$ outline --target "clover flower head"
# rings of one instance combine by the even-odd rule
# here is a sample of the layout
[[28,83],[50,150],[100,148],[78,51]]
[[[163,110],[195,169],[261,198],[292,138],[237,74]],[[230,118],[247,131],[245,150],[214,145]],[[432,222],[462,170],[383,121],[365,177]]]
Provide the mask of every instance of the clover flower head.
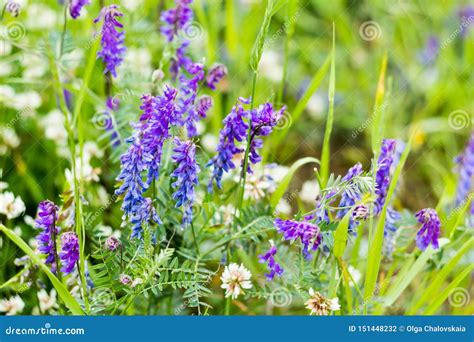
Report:
[[226,266],[222,275],[221,278],[222,283],[221,288],[225,289],[225,297],[230,297],[235,300],[240,294],[244,294],[244,290],[252,288],[251,277],[251,273],[243,264],[239,265],[235,263],[231,263],[230,265]]
[[305,302],[306,308],[310,310],[310,315],[314,315],[325,316],[329,315],[329,311],[339,311],[340,309],[339,299],[336,297],[332,299],[327,298],[322,295],[318,292],[313,290],[313,288],[310,288],[309,291],[310,298]]

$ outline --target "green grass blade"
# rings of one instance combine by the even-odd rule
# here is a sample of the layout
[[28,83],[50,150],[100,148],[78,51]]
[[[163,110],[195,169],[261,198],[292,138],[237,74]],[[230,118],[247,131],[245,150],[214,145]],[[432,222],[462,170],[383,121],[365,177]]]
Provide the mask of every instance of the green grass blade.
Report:
[[287,174],[282,180],[279,184],[275,191],[272,195],[270,201],[272,209],[275,209],[281,199],[287,190],[290,183],[296,171],[301,167],[307,164],[312,163],[319,164],[319,160],[315,158],[311,157],[305,157],[293,163],[289,170]]
[[443,303],[449,296],[456,287],[474,270],[474,265],[469,265],[440,293],[436,296],[433,302],[431,302],[424,313],[426,315],[433,315],[436,311]]
[[372,137],[372,149],[375,156],[379,150],[381,145],[383,134],[383,125],[384,121],[383,118],[385,110],[384,109],[385,83],[385,78],[387,66],[387,55],[385,52],[382,62],[378,81],[373,112]]
[[335,85],[335,27],[333,23],[333,36],[331,58],[330,76],[328,96],[329,100],[329,108],[325,131],[324,140],[322,148],[321,161],[320,176],[321,186],[323,189],[326,185],[329,177],[330,161],[330,135],[331,135],[334,117],[334,107]]
[[444,266],[438,271],[434,277],[429,283],[428,287],[423,291],[423,293],[416,303],[409,309],[408,314],[415,314],[421,307],[424,304],[429,300],[436,297],[443,282],[452,271],[459,261],[460,261],[461,257],[472,249],[474,245],[474,237],[471,237],[458,251],[454,257]]
[[381,213],[374,233],[369,245],[369,250],[367,262],[365,283],[364,298],[367,299],[372,297],[375,289],[380,266],[384,233],[385,220],[388,206],[394,193],[398,180],[411,148],[412,142],[416,134],[416,130],[414,130],[407,144],[398,164],[391,181],[384,206]]
[[451,236],[454,232],[456,227],[458,227],[463,221],[463,219],[471,206],[471,203],[474,195],[472,194],[471,194],[461,207],[461,205],[453,210],[447,218],[447,222],[445,226],[445,235],[447,236]]
[[77,315],[83,315],[84,313],[79,304],[62,283],[58,279],[49,269],[38,257],[30,247],[16,234],[12,231],[0,224],[0,230],[26,254],[29,256],[33,263],[40,267],[40,268],[48,277],[59,295],[65,304],[70,310],[72,314]]
[[262,24],[256,40],[253,47],[250,61],[250,65],[253,71],[257,73],[260,60],[263,53],[264,48],[265,44],[265,40],[268,33],[271,20],[275,12],[275,0],[268,0],[267,5],[264,16],[263,22]]
[[405,272],[401,272],[397,276],[397,280],[387,291],[384,302],[384,306],[388,307],[392,305],[415,278],[424,268],[427,264],[430,259],[443,248],[443,246],[447,244],[449,240],[445,239],[440,239],[440,249],[434,249],[430,246],[418,257],[412,267],[411,267]]

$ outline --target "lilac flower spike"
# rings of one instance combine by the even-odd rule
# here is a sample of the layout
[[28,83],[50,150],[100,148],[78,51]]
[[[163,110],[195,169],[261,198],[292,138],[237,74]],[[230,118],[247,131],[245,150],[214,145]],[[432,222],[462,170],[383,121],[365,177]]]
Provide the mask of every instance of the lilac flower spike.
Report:
[[69,10],[70,14],[73,19],[77,19],[80,15],[81,9],[86,5],[90,4],[90,1],[88,0],[72,0],[70,3]]
[[[274,126],[276,126],[286,108],[282,107],[279,111],[274,111],[271,103],[265,103],[252,111],[251,116],[252,126],[251,135],[251,139],[249,155],[249,159],[252,164],[255,164],[261,161],[261,157],[258,153],[257,149],[263,147],[263,141],[256,137],[268,136],[272,131]],[[250,162],[247,171],[251,174]]]
[[37,217],[35,221],[35,228],[43,230],[36,238],[39,246],[39,251],[43,254],[47,255],[46,262],[47,264],[51,264],[52,271],[56,272],[57,265],[55,260],[57,251],[56,242],[56,237],[59,232],[59,228],[56,224],[58,217],[58,212],[59,208],[52,202],[46,199],[39,204]]
[[150,198],[144,198],[138,205],[136,209],[132,214],[130,220],[132,227],[132,231],[131,238],[142,238],[143,226],[152,222],[154,222],[158,224],[162,223]]
[[64,232],[61,237],[61,242],[62,248],[60,253],[60,257],[62,265],[61,271],[65,274],[69,274],[73,271],[76,264],[79,259],[79,246],[78,239],[77,235],[73,232]]
[[111,5],[103,8],[98,17],[93,21],[96,23],[101,20],[103,20],[103,25],[101,33],[102,37],[101,42],[102,50],[98,52],[98,58],[101,58],[105,64],[105,71],[110,73],[115,77],[117,77],[116,70],[123,60],[123,56],[126,50],[124,46],[124,31],[118,33],[117,28],[123,28],[123,25],[116,18],[124,16],[118,9],[118,5]]
[[194,193],[194,189],[198,182],[197,174],[201,171],[196,161],[195,154],[196,145],[191,141],[182,142],[177,138],[175,138],[175,143],[176,145],[172,159],[177,165],[177,167],[174,171],[171,176],[177,179],[172,185],[174,189],[177,189],[172,198],[176,200],[176,207],[184,206],[183,225],[189,225],[192,221],[192,208],[195,197]]
[[240,98],[238,103],[233,107],[231,112],[223,121],[224,126],[219,135],[219,142],[217,148],[217,155],[208,162],[207,166],[212,166],[213,170],[213,173],[208,186],[208,190],[211,192],[213,188],[213,182],[215,181],[220,190],[222,187],[221,181],[222,179],[223,173],[235,168],[235,165],[232,161],[233,156],[244,151],[242,148],[237,147],[236,142],[241,142],[246,140],[248,126],[244,119],[249,118],[249,113],[240,104],[247,104],[247,99]]
[[268,281],[270,281],[274,279],[275,275],[281,276],[282,275],[284,271],[282,267],[276,262],[275,261],[275,256],[277,252],[277,248],[276,247],[273,243],[273,241],[270,241],[271,245],[271,247],[267,252],[262,255],[259,256],[259,262],[262,263],[267,263],[267,268],[268,266],[269,273],[265,274],[266,277]]
[[227,69],[224,65],[220,64],[217,64],[211,68],[206,78],[206,86],[213,90],[217,89],[216,88],[216,84],[227,74]]
[[[352,167],[348,171],[346,175],[342,179],[343,182],[349,182],[349,186],[352,187],[351,189],[342,193],[341,199],[339,205],[342,209],[337,212],[336,217],[342,219],[351,208],[360,200],[360,196],[359,189],[354,189],[351,180],[355,177],[359,176],[362,172],[362,166],[359,162]],[[349,231],[354,233],[354,228],[358,225],[358,221],[351,218],[349,226]]]
[[421,210],[415,215],[418,220],[422,225],[421,229],[418,231],[417,236],[416,242],[418,247],[422,250],[426,249],[431,242],[433,248],[437,249],[439,247],[438,243],[438,239],[440,235],[440,228],[441,224],[437,212],[433,209],[427,208]]
[[278,218],[274,220],[274,224],[279,232],[283,234],[283,238],[292,242],[299,239],[303,246],[302,251],[303,255],[307,258],[310,256],[309,251],[313,251],[317,250],[322,240],[319,227],[315,224],[308,222],[304,221],[300,222],[291,220],[283,220]]
[[176,0],[176,7],[163,12],[160,19],[164,24],[161,28],[161,32],[166,38],[169,42],[173,41],[173,40],[181,29],[185,28],[187,24],[191,21],[193,17],[193,13],[189,5],[193,0]]
[[396,141],[392,139],[384,139],[382,143],[381,151],[378,160],[376,168],[376,188],[375,192],[376,196],[375,205],[375,215],[379,214],[384,206],[388,190],[390,184],[391,172],[392,163],[394,162],[396,143]]

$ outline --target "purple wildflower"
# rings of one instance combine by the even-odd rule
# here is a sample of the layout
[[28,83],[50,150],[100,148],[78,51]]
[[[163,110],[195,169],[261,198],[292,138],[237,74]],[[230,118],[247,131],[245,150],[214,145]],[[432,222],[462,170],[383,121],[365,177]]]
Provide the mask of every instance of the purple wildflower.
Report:
[[244,109],[241,104],[247,104],[248,100],[240,97],[239,102],[233,107],[231,113],[229,113],[223,121],[224,126],[219,135],[219,142],[217,148],[217,155],[212,158],[208,163],[207,166],[212,166],[213,170],[213,174],[209,182],[208,190],[212,191],[214,181],[216,182],[218,189],[222,188],[221,180],[222,180],[223,173],[235,168],[235,165],[232,161],[233,156],[244,151],[243,149],[236,146],[236,142],[242,142],[246,140],[248,125],[244,120],[245,118],[249,118],[249,112]]
[[178,106],[176,116],[179,120],[178,124],[184,124],[186,127],[189,139],[197,135],[196,122],[202,117],[198,111],[195,105],[199,84],[199,83],[204,77],[203,65],[199,63],[193,63],[187,67],[187,71],[192,76],[188,78],[184,73],[180,75],[180,82],[181,86],[178,101]]
[[430,242],[435,250],[439,247],[438,243],[438,239],[440,235],[440,228],[441,224],[437,212],[433,209],[427,208],[421,210],[417,213],[415,215],[418,220],[418,222],[422,224],[421,228],[418,232],[416,241],[417,245],[421,250],[425,250]]
[[124,213],[123,220],[133,215],[138,209],[143,200],[143,192],[147,189],[148,185],[142,180],[142,173],[146,168],[152,158],[144,152],[143,147],[139,139],[134,137],[127,140],[131,145],[126,153],[121,156],[121,170],[117,180],[123,182],[119,188],[115,192],[116,195],[120,195],[124,194],[123,202],[121,208]]
[[130,218],[130,222],[132,223],[132,231],[131,238],[142,238],[143,226],[148,224],[153,221],[158,224],[162,223],[159,217],[156,212],[156,210],[153,205],[151,198],[144,198],[137,206],[136,211],[135,209]]
[[394,160],[395,153],[396,141],[392,139],[384,139],[382,143],[381,152],[377,162],[376,171],[376,178],[375,180],[376,184],[375,195],[376,193],[375,208],[374,207],[376,216],[381,212],[385,202],[388,190],[390,184],[391,172],[391,167]]
[[193,17],[193,13],[189,6],[192,0],[176,0],[176,7],[162,12],[160,19],[164,24],[161,28],[161,32],[166,38],[170,43],[174,39],[180,30],[185,28],[192,19]]
[[10,13],[13,17],[17,17],[19,15],[20,9],[21,8],[19,3],[15,1],[11,0],[8,0],[8,1],[5,6],[5,10]]
[[192,207],[194,200],[194,188],[198,183],[198,179],[197,175],[200,170],[199,166],[196,161],[195,153],[196,145],[191,141],[182,142],[177,138],[175,138],[175,143],[176,145],[172,159],[178,166],[173,172],[171,176],[178,179],[172,184],[173,188],[177,188],[176,192],[172,195],[176,202],[176,207],[184,206],[183,222],[183,226],[192,223]]
[[420,58],[423,64],[427,65],[428,64],[432,63],[436,58],[439,52],[440,46],[439,40],[438,38],[434,36],[430,36],[427,40],[425,46],[421,52],[420,54]]
[[81,9],[86,5],[90,4],[90,1],[88,0],[71,0],[69,7],[70,14],[73,19],[77,19],[80,15]]
[[383,248],[385,256],[391,257],[394,249],[397,229],[397,224],[401,217],[400,213],[389,207],[387,211],[384,228],[384,235]]
[[275,256],[277,252],[277,247],[272,244],[272,245],[270,249],[264,254],[259,256],[259,262],[262,263],[267,263],[267,268],[268,266],[269,273],[265,274],[266,278],[270,281],[274,279],[275,275],[281,276],[284,271],[281,267],[276,261],[275,263]]
[[113,236],[111,236],[107,238],[105,242],[105,246],[108,250],[113,251],[117,250],[122,245],[120,240]]
[[63,89],[63,93],[65,102],[67,107],[70,110],[68,111],[72,111],[73,106],[72,105],[72,95],[70,91],[66,89]]
[[123,25],[116,18],[124,16],[118,9],[118,5],[111,5],[103,8],[98,17],[93,21],[96,23],[101,20],[103,20],[102,35],[101,42],[102,50],[98,52],[98,58],[101,58],[105,64],[105,71],[110,73],[115,77],[117,76],[116,69],[121,63],[123,59],[123,55],[127,49],[124,46],[124,31],[118,33],[117,28],[123,28]]
[[52,201],[46,200],[40,203],[38,207],[38,214],[35,223],[35,228],[43,230],[36,238],[39,246],[39,251],[43,254],[47,255],[46,262],[47,264],[51,264],[52,271],[56,273],[57,263],[56,256],[57,252],[56,241],[56,237],[59,232],[59,228],[56,224],[58,217],[58,211],[59,209]]
[[[457,207],[462,206],[464,202],[468,200],[470,194],[474,193],[474,131],[471,135],[470,139],[466,146],[464,152],[455,159],[457,166],[457,171],[459,175],[456,195],[455,204]],[[469,221],[471,225],[474,225],[474,202],[471,204]]]
[[466,36],[469,29],[474,23],[474,7],[469,5],[463,7],[458,11],[458,15],[461,22],[460,29],[461,36],[464,37]]
[[224,65],[220,64],[217,64],[210,69],[208,74],[206,78],[206,86],[213,90],[217,89],[216,88],[216,84],[227,74],[227,69]]
[[148,170],[147,183],[149,186],[154,179],[158,179],[163,145],[166,139],[170,137],[169,128],[170,130],[170,124],[176,122],[176,108],[175,99],[177,94],[176,90],[170,87],[166,87],[163,96],[154,97],[147,95],[142,96],[142,106],[140,107],[143,111],[140,121],[139,133],[142,135],[142,145],[144,150],[150,158],[146,162]]
[[274,220],[274,224],[277,228],[279,232],[283,234],[283,238],[292,242],[298,239],[300,240],[303,246],[302,251],[303,255],[307,258],[310,256],[309,251],[313,251],[317,250],[320,244],[322,239],[319,227],[315,224],[305,221],[301,222],[290,220],[283,220],[278,218]]
[[173,80],[175,80],[181,69],[187,70],[187,67],[193,63],[191,59],[186,55],[186,51],[189,45],[189,41],[184,41],[179,48],[176,49],[176,54],[172,57],[171,62],[170,70]]
[[[355,177],[359,176],[362,172],[362,166],[359,162],[349,169],[347,173],[342,179],[343,182],[348,182],[348,189],[342,193],[341,198],[339,205],[342,209],[337,212],[336,217],[342,219],[351,208],[361,199],[359,189],[354,187],[352,180]],[[351,218],[349,226],[349,232],[355,233],[354,228],[358,225],[358,221]]]
[[79,246],[78,239],[77,235],[73,232],[64,232],[61,237],[61,241],[62,249],[61,247],[60,257],[62,265],[61,271],[65,274],[69,274],[73,271],[77,261],[79,260]]
[[[258,153],[257,149],[261,148],[263,145],[263,141],[257,137],[265,136],[269,135],[272,131],[274,126],[276,126],[282,115],[285,110],[285,107],[283,107],[278,111],[274,111],[271,103],[265,103],[252,111],[251,116],[252,127],[251,129],[249,159],[252,164],[255,164],[261,161],[261,157]],[[250,162],[248,167],[247,172],[252,173]]]

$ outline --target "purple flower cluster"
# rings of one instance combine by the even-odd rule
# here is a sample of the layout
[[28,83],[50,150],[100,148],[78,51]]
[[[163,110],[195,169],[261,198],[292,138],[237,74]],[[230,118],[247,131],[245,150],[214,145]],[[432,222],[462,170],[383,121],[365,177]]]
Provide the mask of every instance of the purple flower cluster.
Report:
[[461,7],[458,12],[458,16],[460,20],[460,32],[462,37],[466,36],[468,31],[473,24],[474,22],[474,6],[470,5],[466,5],[466,6]]
[[194,189],[198,182],[198,174],[200,170],[199,166],[196,161],[195,151],[197,146],[191,141],[182,142],[177,138],[175,138],[175,143],[176,145],[172,159],[177,165],[171,176],[177,179],[172,185],[174,189],[177,189],[172,198],[176,200],[176,207],[184,206],[183,225],[189,225],[192,221],[192,208],[195,196],[194,193]]
[[90,4],[90,1],[88,0],[71,0],[69,7],[69,11],[71,16],[73,19],[77,19],[80,15],[81,9],[86,5]]
[[[176,108],[175,100],[177,91],[167,86],[162,96],[154,97],[150,95],[142,95],[142,113],[139,123],[135,125],[135,133],[127,142],[131,143],[128,151],[121,156],[121,170],[117,180],[122,182],[121,186],[115,191],[117,195],[124,195],[122,207],[124,214],[123,219],[129,218],[133,225],[132,237],[140,237],[143,223],[151,219],[156,222],[160,221],[149,199],[145,199],[143,195],[153,181],[158,178],[161,160],[163,145],[166,139],[170,137],[169,131],[171,122],[174,120]],[[141,175],[147,170],[147,178],[146,183]]]
[[375,185],[376,187],[375,192],[376,196],[375,205],[375,214],[377,215],[381,212],[385,202],[391,178],[391,168],[394,161],[395,155],[396,141],[392,139],[384,139],[382,143],[381,151],[378,160],[376,168],[376,174]]
[[265,274],[266,278],[270,281],[274,279],[275,275],[281,276],[282,275],[284,271],[282,267],[275,260],[275,256],[277,252],[277,247],[272,244],[271,248],[265,253],[264,254],[259,256],[259,262],[262,263],[267,263],[267,268],[268,266],[269,273]]
[[180,30],[184,29],[189,22],[193,19],[193,13],[189,6],[192,0],[176,0],[176,7],[163,12],[160,19],[164,24],[161,28],[161,32],[166,38],[170,42],[174,40]]
[[[347,173],[342,179],[343,182],[348,182],[348,186],[351,188],[342,193],[341,198],[339,205],[342,209],[337,212],[336,217],[342,219],[351,208],[361,199],[359,189],[355,189],[354,185],[351,181],[353,178],[359,176],[362,172],[362,166],[359,162],[349,169]],[[355,220],[351,217],[349,228],[350,232],[354,233],[354,228],[359,224],[359,220]]]
[[284,239],[292,242],[299,239],[302,245],[302,253],[306,258],[310,257],[310,251],[314,251],[318,249],[319,245],[321,244],[322,238],[319,227],[315,224],[305,221],[300,222],[291,220],[283,220],[278,218],[274,220],[274,224],[279,232],[283,234]]
[[438,38],[434,36],[430,36],[427,40],[425,46],[421,52],[420,54],[420,58],[422,62],[422,63],[426,65],[431,63],[434,62],[439,52],[440,47],[440,43]]
[[[275,111],[271,103],[266,103],[261,105],[256,109],[252,110],[251,115],[251,125],[250,144],[249,159],[252,164],[255,164],[261,161],[261,157],[258,153],[257,149],[263,147],[263,141],[257,137],[268,136],[272,131],[274,126],[276,126],[286,108],[282,107],[279,111]],[[249,164],[247,172],[252,173],[252,171]]]
[[383,250],[385,255],[389,257],[392,255],[395,245],[397,226],[398,221],[401,219],[401,214],[391,208],[388,208],[387,211],[384,228],[384,233]]
[[417,213],[415,215],[419,223],[423,224],[421,228],[418,232],[416,242],[418,247],[422,250],[426,249],[430,243],[436,250],[439,246],[438,243],[438,239],[440,235],[440,229],[441,223],[436,211],[430,208],[426,208],[421,210]]
[[118,5],[111,5],[103,8],[98,16],[94,21],[94,23],[103,20],[103,26],[101,32],[102,36],[101,40],[102,50],[98,52],[98,58],[101,58],[105,64],[105,71],[110,73],[115,77],[117,76],[116,69],[121,63],[123,60],[123,56],[126,50],[124,46],[124,31],[119,32],[116,28],[123,28],[123,25],[116,18],[124,16],[118,9]]
[[[213,166],[213,173],[208,186],[209,191],[212,191],[214,180],[220,190],[222,186],[221,182],[223,173],[235,168],[235,164],[232,161],[233,156],[244,151],[244,149],[237,146],[237,143],[241,143],[247,141],[248,129],[251,123],[249,159],[253,165],[261,161],[261,158],[257,150],[263,146],[263,142],[259,137],[267,136],[271,133],[273,128],[277,123],[285,109],[285,106],[278,111],[273,110],[273,106],[268,102],[251,111],[243,109],[242,104],[249,104],[251,100],[240,97],[238,102],[223,121],[224,126],[219,135],[219,142],[217,148],[217,155],[210,160],[206,166]],[[247,168],[247,172],[252,173],[250,162]]]
[[213,90],[217,89],[216,88],[216,84],[227,74],[227,69],[224,65],[220,64],[216,64],[218,65],[213,66],[208,73],[207,77],[205,82],[206,86]]
[[17,2],[12,0],[8,0],[5,6],[5,10],[10,13],[13,17],[17,17],[19,14],[21,5]]
[[77,235],[73,232],[66,232],[61,235],[61,248],[60,257],[62,265],[61,271],[65,274],[69,274],[73,271],[76,264],[79,259],[79,246],[78,239]]
[[222,179],[223,173],[235,168],[235,165],[232,161],[233,156],[244,151],[242,148],[237,147],[236,142],[242,142],[246,140],[248,126],[244,119],[249,119],[249,113],[243,108],[242,104],[248,104],[250,100],[243,98],[239,98],[239,102],[235,105],[223,121],[224,126],[219,135],[219,142],[217,148],[217,155],[212,158],[208,163],[207,166],[212,166],[213,170],[213,173],[208,186],[208,190],[212,192],[213,186],[213,181],[215,181],[220,190],[222,187],[221,181]]
[[39,251],[43,254],[47,255],[46,262],[47,264],[51,264],[52,271],[56,272],[57,265],[55,260],[57,251],[56,242],[56,238],[59,232],[59,228],[56,224],[58,217],[58,212],[59,208],[52,202],[46,199],[39,204],[37,217],[35,221],[35,227],[43,231],[36,237],[39,247]]
[[[468,198],[468,196],[474,192],[474,131],[471,135],[469,142],[468,142],[464,151],[461,155],[457,157],[455,161],[457,165],[457,169],[459,176],[456,195],[455,206],[461,206]],[[470,213],[471,219],[474,223],[474,201],[471,205]]]
[[132,213],[130,217],[130,221],[132,225],[132,231],[131,238],[142,238],[143,226],[153,221],[157,224],[161,224],[162,223],[159,217],[156,212],[151,199],[147,197],[142,199],[136,207]]

